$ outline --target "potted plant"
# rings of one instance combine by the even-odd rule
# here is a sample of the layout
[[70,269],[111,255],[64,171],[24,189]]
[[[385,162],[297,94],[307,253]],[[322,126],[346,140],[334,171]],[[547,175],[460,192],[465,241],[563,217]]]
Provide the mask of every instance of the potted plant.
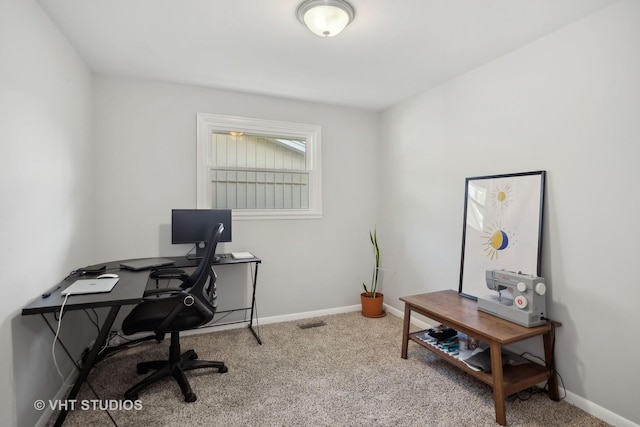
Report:
[[363,281],[364,292],[361,294],[362,314],[367,317],[381,317],[386,314],[383,310],[383,302],[384,296],[381,292],[376,292],[378,281],[380,266],[380,250],[378,244],[376,227],[370,232],[370,240],[373,248],[375,263],[373,270],[370,289]]

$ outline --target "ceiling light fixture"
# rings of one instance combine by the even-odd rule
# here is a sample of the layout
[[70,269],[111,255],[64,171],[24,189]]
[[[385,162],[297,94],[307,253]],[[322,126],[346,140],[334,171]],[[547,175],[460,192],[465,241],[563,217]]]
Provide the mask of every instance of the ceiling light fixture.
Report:
[[332,37],[340,33],[354,18],[355,12],[352,6],[344,0],[305,0],[298,8],[296,13],[300,22],[304,24],[314,33],[322,37]]

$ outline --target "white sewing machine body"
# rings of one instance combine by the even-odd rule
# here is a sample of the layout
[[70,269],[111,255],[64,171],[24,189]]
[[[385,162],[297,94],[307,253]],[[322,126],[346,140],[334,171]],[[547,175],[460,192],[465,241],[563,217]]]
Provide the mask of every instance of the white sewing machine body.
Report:
[[486,283],[488,288],[497,292],[497,295],[489,295],[478,298],[478,310],[489,313],[526,327],[532,327],[546,324],[546,302],[545,298],[546,286],[543,278],[533,275],[529,275],[503,270],[486,270]]

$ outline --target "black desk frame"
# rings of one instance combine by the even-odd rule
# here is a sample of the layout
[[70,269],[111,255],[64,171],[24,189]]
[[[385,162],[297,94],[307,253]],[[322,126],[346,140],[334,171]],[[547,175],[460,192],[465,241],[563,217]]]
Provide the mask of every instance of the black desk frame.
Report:
[[[120,269],[120,263],[125,260],[106,263],[106,271],[118,270],[120,280],[114,289],[109,293],[70,296],[64,308],[64,312],[75,310],[104,307],[109,307],[109,312],[80,370],[78,377],[67,397],[67,402],[75,399],[93,367],[98,359],[99,352],[106,342],[114,322],[120,309],[124,305],[134,305],[142,302],[145,289],[149,280],[149,271],[134,272]],[[22,315],[29,315],[40,314],[51,330],[51,326],[44,315],[48,313],[55,313],[60,311],[65,298],[59,293],[82,276],[72,274],[65,279],[52,289],[50,296],[38,298],[22,310]],[[263,344],[253,327],[253,317],[255,310],[255,298],[258,270],[258,266],[261,262],[260,258],[240,259],[234,259],[229,255],[224,255],[216,265],[255,263],[255,269],[252,279],[252,286],[251,317],[249,321],[249,328],[259,344]],[[54,427],[61,427],[69,411],[65,405],[58,415]],[[176,267],[185,267],[197,264],[190,260],[184,265],[185,257],[167,257],[176,261]],[[66,348],[58,336],[58,341],[67,352]],[[229,311],[247,310],[249,307]],[[217,326],[211,324],[207,326]]]
[[[242,308],[219,311],[218,314],[240,311],[250,310],[250,316],[248,322],[248,328],[260,345],[262,345],[261,339],[253,327],[254,312],[257,320],[257,313],[255,304],[256,302],[256,291],[258,268],[262,260],[256,259],[247,259],[245,260],[235,260],[229,263],[221,262],[219,263],[223,265],[226,264],[254,263],[255,267],[252,278],[252,289],[251,306]],[[212,327],[247,322],[247,320],[239,320],[230,322],[220,323],[214,321],[203,327]]]
[[[255,269],[252,276],[252,290],[251,303],[250,307],[245,307],[219,311],[216,311],[216,315],[221,314],[228,313],[251,310],[249,319],[220,323],[220,321],[213,320],[209,323],[200,327],[199,329],[222,326],[227,325],[248,322],[248,328],[259,344],[262,345],[262,341],[255,329],[253,327],[254,314],[257,321],[256,298],[256,293],[258,270],[261,259],[257,258],[235,259],[229,254],[222,254],[218,262],[214,263],[214,267],[224,265],[251,264],[255,264]],[[197,260],[193,260],[182,257],[166,257],[177,262],[175,264],[167,267],[183,268],[186,267],[195,267],[197,264]],[[159,286],[160,279],[156,279],[156,286]]]

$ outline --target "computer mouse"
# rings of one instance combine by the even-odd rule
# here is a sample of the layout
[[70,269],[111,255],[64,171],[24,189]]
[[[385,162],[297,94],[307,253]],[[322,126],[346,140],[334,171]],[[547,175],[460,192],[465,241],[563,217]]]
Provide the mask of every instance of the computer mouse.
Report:
[[108,278],[116,278],[120,277],[116,274],[112,273],[104,273],[106,274],[102,274],[98,276],[97,275],[97,279]]

